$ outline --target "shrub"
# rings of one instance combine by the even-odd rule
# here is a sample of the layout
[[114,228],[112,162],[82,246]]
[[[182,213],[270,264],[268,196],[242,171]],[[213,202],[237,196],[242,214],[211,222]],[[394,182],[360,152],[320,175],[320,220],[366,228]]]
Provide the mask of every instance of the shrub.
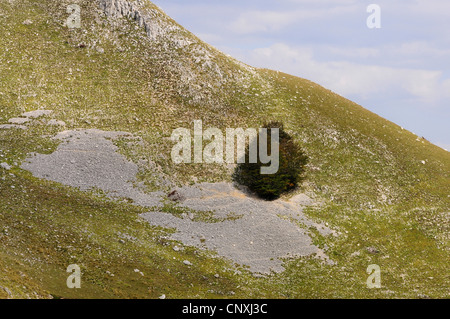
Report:
[[[267,166],[267,164],[262,164],[258,158],[258,163],[249,163],[249,147],[247,144],[246,153],[246,162],[238,165],[233,175],[234,181],[249,188],[249,190],[255,193],[261,198],[269,200],[273,200],[279,198],[282,194],[294,189],[302,182],[303,178],[304,168],[308,161],[308,158],[288,133],[284,131],[283,124],[279,122],[271,122],[264,125],[264,128],[279,128],[279,169],[277,173],[270,175],[263,175],[260,170],[261,166]],[[270,130],[268,130],[268,148],[270,153],[270,141],[271,137]],[[258,146],[258,155],[259,153],[259,144]]]

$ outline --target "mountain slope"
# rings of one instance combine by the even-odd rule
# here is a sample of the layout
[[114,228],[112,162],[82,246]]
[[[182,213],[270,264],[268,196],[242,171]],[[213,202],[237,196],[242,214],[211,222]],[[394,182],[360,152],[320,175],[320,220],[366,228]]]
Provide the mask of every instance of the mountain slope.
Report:
[[[324,204],[306,211],[311,217],[327,223],[341,234],[337,237],[324,237],[312,230],[316,244],[325,247],[336,265],[325,265],[314,259],[297,259],[287,263],[286,271],[268,279],[256,278],[244,270],[240,275],[230,271],[227,262],[189,247],[180,257],[160,236],[163,231],[137,220],[143,209],[126,203],[110,202],[98,194],[86,193],[36,178],[18,167],[30,152],[51,153],[58,145],[49,138],[63,129],[47,125],[40,118],[23,130],[0,130],[0,161],[13,167],[9,170],[1,169],[0,210],[0,241],[3,247],[1,254],[0,297],[46,297],[50,295],[68,297],[158,297],[163,293],[171,297],[416,297],[420,295],[448,297],[450,182],[450,154],[419,137],[312,82],[275,71],[256,69],[241,63],[205,44],[147,1],[54,1],[0,0],[0,122],[5,123],[24,112],[39,109],[53,109],[52,117],[66,123],[66,129],[93,128],[109,131],[126,131],[140,137],[143,141],[134,145],[118,144],[120,151],[140,166],[139,180],[150,190],[170,191],[173,187],[196,182],[230,181],[230,167],[215,165],[174,165],[170,160],[172,130],[181,127],[192,128],[194,120],[202,119],[205,127],[258,127],[268,120],[280,120],[311,158],[303,191]],[[82,258],[89,289],[74,291],[65,287],[65,268],[73,261]],[[383,290],[372,291],[365,286],[369,264],[380,264],[383,275]],[[65,25],[67,4],[78,3],[81,8],[82,28],[69,30]],[[118,243],[117,232],[124,230],[140,242]],[[202,267],[189,269],[172,258],[197,260]],[[366,249],[374,247],[379,252],[374,254]],[[135,272],[138,268],[145,276]]]

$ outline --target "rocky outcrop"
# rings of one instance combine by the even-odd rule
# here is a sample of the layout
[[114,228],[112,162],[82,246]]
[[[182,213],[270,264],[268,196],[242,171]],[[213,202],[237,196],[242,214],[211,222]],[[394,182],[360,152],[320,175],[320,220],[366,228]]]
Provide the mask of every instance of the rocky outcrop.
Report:
[[[160,19],[156,19],[156,12],[146,6],[146,1],[138,0],[134,1],[120,0],[99,0],[100,7],[108,17],[124,17],[132,19],[138,23],[140,27],[144,27],[150,39],[155,40],[160,36],[166,33],[168,29],[162,29],[161,22],[163,21],[157,21]],[[173,26],[166,25],[168,28],[173,30]]]
[[141,0],[131,2],[122,0],[99,0],[101,9],[109,16],[117,16],[115,15],[126,16],[132,18],[140,22],[141,26],[144,19],[140,16],[139,9],[143,4]]

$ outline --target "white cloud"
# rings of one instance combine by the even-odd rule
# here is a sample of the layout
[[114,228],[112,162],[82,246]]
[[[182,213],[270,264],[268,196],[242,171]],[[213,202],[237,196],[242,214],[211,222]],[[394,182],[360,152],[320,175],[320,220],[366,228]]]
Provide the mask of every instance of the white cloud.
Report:
[[361,64],[344,61],[325,62],[319,61],[314,57],[314,50],[309,47],[293,47],[280,43],[269,47],[256,49],[241,57],[249,64],[276,69],[315,81],[344,96],[355,95],[365,98],[381,94],[389,96],[408,95],[420,99],[431,104],[440,99],[445,98],[450,90],[450,79],[443,79],[440,71],[387,67],[378,65]]
[[390,51],[391,54],[402,57],[407,56],[411,56],[434,57],[443,57],[447,56],[450,57],[450,49],[441,49],[426,41],[414,41],[410,42],[406,42],[399,45],[395,45],[386,46],[385,48]]
[[271,32],[278,31],[291,25],[299,21],[310,19],[329,19],[331,17],[355,12],[357,6],[330,6],[326,8],[305,8],[301,10],[285,11],[280,12],[274,11],[248,11],[241,13],[237,19],[231,22],[230,29],[231,30],[239,34],[248,34],[262,32]]
[[443,16],[448,17],[450,10],[450,2],[447,0],[417,0],[409,4],[411,12],[422,14],[420,15],[428,15]]
[[377,48],[367,47],[356,48],[354,47],[344,47],[330,46],[326,46],[324,49],[326,50],[328,54],[332,54],[334,56],[339,56],[347,58],[372,58],[379,57],[381,53],[381,50]]

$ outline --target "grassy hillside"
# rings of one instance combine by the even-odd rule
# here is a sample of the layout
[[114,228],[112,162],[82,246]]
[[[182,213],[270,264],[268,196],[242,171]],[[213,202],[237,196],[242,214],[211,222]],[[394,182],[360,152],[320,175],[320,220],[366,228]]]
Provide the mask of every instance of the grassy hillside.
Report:
[[[172,130],[179,127],[193,128],[192,120],[202,119],[205,127],[258,127],[268,120],[282,121],[289,132],[305,150],[310,159],[305,184],[301,190],[324,204],[307,211],[310,217],[327,223],[341,235],[323,237],[313,230],[315,243],[324,248],[336,264],[326,265],[313,258],[300,258],[287,263],[285,272],[265,278],[257,278],[208,252],[186,247],[181,253],[173,250],[174,243],[164,238],[167,230],[149,226],[137,217],[144,209],[122,202],[111,202],[100,194],[81,192],[58,184],[37,179],[18,167],[30,152],[49,153],[58,145],[51,139],[60,129],[37,119],[24,130],[0,130],[0,161],[13,166],[10,171],[0,169],[0,297],[129,298],[185,297],[189,298],[262,297],[286,298],[341,297],[383,298],[412,297],[449,297],[449,269],[450,154],[394,124],[310,81],[281,73],[249,67],[215,50],[178,25],[149,2],[148,9],[156,21],[172,28],[155,40],[149,39],[144,29],[131,19],[106,17],[98,8],[97,1],[0,0],[0,125],[28,110],[53,109],[52,117],[67,123],[65,129],[88,128],[126,131],[142,138],[142,144],[118,144],[122,153],[142,167],[139,177],[149,191],[160,189],[168,191],[172,186],[204,181],[230,181],[230,168],[217,165],[174,165],[170,160]],[[66,267],[75,261],[82,265],[84,289],[72,290],[66,288]],[[82,7],[82,28],[70,30],[64,26],[67,5],[75,2]],[[382,290],[368,290],[366,267],[377,263],[382,269]],[[135,239],[121,242],[120,233],[125,233]],[[196,267],[185,266],[182,260],[191,260]],[[368,252],[369,247],[377,248],[377,253]]]

